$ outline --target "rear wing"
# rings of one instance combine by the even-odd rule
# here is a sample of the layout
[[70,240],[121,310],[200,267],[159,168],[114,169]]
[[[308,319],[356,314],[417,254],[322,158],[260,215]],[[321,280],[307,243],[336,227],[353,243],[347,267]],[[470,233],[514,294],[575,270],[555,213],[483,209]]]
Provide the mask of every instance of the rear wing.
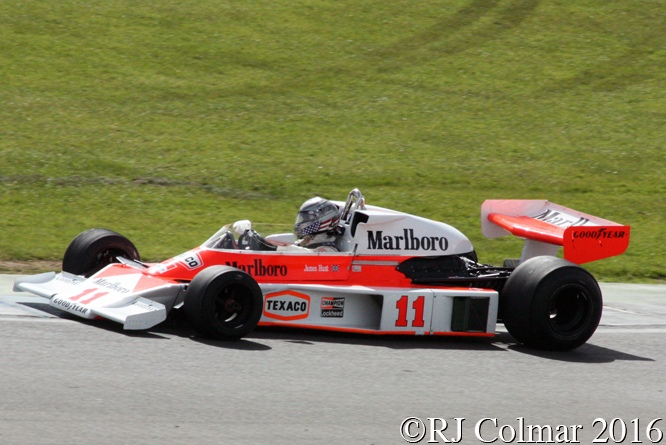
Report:
[[488,200],[483,203],[481,211],[482,231],[487,238],[495,238],[511,234],[526,239],[521,258],[521,262],[535,256],[544,255],[556,256],[561,245],[564,249],[564,258],[569,261],[580,264],[622,254],[628,247],[630,235],[630,226],[624,226],[614,222],[580,212],[543,200]]

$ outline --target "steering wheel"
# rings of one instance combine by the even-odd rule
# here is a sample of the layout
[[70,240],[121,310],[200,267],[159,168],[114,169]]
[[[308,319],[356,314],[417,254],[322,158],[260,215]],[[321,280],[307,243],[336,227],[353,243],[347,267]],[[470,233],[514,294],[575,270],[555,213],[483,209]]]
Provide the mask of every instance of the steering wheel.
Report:
[[248,247],[249,247],[250,242],[249,238],[250,232],[250,230],[246,230],[238,237],[237,244],[239,249],[244,249]]

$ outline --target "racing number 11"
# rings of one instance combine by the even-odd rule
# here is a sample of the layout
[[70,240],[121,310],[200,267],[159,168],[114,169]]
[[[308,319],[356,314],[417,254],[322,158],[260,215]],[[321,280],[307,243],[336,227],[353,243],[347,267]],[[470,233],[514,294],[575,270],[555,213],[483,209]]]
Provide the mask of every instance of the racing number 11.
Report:
[[[407,312],[409,299],[408,296],[404,295],[397,301],[396,306],[398,310],[398,318],[395,324],[396,327],[405,327],[408,325],[407,316]],[[412,322],[412,327],[424,327],[424,321],[423,317],[425,297],[423,296],[418,296],[412,305],[415,312],[414,320]]]
[[[85,305],[99,298],[108,294],[110,292],[100,292],[96,294],[85,300],[79,302],[80,304]],[[70,297],[69,299],[73,301],[76,301],[89,294],[95,291],[100,290],[98,289],[94,288],[92,289],[88,289],[84,291],[77,295]]]

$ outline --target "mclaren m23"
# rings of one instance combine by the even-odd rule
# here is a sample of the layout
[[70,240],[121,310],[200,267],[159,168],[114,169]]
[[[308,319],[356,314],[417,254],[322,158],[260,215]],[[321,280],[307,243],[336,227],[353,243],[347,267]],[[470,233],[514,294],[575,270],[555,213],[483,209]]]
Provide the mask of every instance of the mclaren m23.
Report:
[[[526,240],[520,258],[507,260],[500,266],[480,264],[469,238],[447,224],[367,204],[361,193],[355,188],[345,202],[332,201],[340,212],[334,252],[295,248],[293,233],[261,237],[246,220],[224,227],[199,247],[157,264],[142,263],[134,244],[117,232],[94,228],[78,235],[65,251],[62,273],[46,273],[17,279],[14,288],[48,298],[51,306],[87,319],[106,318],[123,324],[125,329],[148,329],[164,321],[171,310],[182,310],[191,326],[201,335],[216,339],[239,339],[259,325],[285,326],[369,334],[432,335],[494,337],[498,319],[517,340],[536,349],[569,350],[584,344],[596,330],[602,313],[602,296],[595,278],[578,264],[624,253],[629,243],[630,228],[542,200],[487,200],[481,207],[481,225],[484,236],[491,238],[512,234]],[[564,258],[557,257],[561,246]]]

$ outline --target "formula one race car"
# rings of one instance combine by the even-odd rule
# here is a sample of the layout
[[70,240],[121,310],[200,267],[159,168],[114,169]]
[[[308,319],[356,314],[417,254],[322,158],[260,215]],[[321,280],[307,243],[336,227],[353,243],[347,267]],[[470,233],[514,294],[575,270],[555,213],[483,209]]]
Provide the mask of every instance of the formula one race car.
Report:
[[[48,273],[16,279],[14,288],[49,298],[51,306],[88,319],[103,317],[123,324],[125,329],[148,329],[164,321],[169,311],[181,308],[189,322],[201,335],[217,339],[239,339],[259,325],[287,326],[371,334],[442,335],[493,337],[498,318],[517,340],[532,347],[566,351],[584,344],[597,328],[602,313],[602,296],[596,280],[578,264],[620,254],[628,247],[630,228],[542,200],[488,200],[481,208],[482,232],[491,239],[511,233],[526,240],[520,259],[506,260],[502,267],[479,263],[471,242],[458,230],[443,223],[366,204],[363,195],[355,188],[345,202],[331,201],[340,220],[335,230],[335,249],[315,250],[296,246],[294,234],[271,235],[265,238],[252,229],[248,220],[224,227],[198,248],[157,264],[144,264],[133,244],[122,235],[102,228],[85,231],[72,240],[63,258],[63,273]],[[564,260],[555,256],[563,245]]]

